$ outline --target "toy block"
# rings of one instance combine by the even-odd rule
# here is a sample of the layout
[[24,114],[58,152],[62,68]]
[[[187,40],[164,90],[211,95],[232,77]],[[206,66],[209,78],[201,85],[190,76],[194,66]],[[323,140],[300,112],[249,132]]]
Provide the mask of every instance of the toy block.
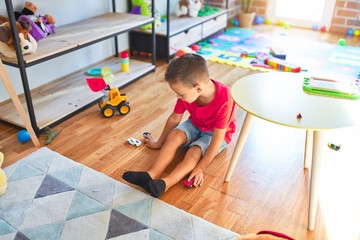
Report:
[[291,64],[283,60],[275,58],[271,58],[269,59],[265,59],[264,62],[266,64],[273,67],[275,69],[276,69],[287,72],[300,72],[301,68],[301,67]]
[[270,48],[270,55],[271,55],[276,58],[278,58],[284,60],[286,59],[286,55],[284,51],[280,48]]

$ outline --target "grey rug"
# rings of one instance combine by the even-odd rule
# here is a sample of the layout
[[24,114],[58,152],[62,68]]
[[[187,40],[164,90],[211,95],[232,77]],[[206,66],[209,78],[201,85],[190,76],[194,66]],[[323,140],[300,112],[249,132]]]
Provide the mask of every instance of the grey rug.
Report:
[[4,169],[8,177],[8,188],[4,195],[0,196],[0,240],[8,240],[12,239],[19,240],[28,239],[53,240],[60,239],[83,240],[114,239],[118,240],[127,239],[157,239],[161,240],[178,239],[190,240],[195,239],[236,239],[238,234],[215,225],[161,201],[83,165],[69,159],[49,149],[44,147]]

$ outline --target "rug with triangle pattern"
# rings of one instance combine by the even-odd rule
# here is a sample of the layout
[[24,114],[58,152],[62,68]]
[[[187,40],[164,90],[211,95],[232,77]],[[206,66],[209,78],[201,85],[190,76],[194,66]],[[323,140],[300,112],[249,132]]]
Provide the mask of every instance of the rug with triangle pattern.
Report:
[[118,240],[127,239],[157,239],[161,240],[178,239],[190,240],[195,239],[236,239],[238,234],[222,228],[150,196],[83,165],[65,157],[47,148],[43,147],[17,162],[4,169],[8,177],[8,187],[4,195],[0,196],[0,240],[8,240],[13,239],[17,240],[34,239],[45,240],[60,239],[83,240],[114,239]]

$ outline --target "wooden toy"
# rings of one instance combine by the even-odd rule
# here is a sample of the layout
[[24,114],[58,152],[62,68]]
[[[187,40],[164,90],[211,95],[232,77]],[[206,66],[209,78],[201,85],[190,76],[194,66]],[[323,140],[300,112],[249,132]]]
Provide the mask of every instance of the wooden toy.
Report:
[[264,63],[271,66],[275,69],[276,69],[287,72],[299,72],[301,71],[301,67],[296,65],[291,64],[281,59],[275,58],[269,58],[271,59],[266,59],[265,58]]
[[286,59],[286,55],[284,51],[280,48],[270,48],[270,55],[271,55],[276,58],[278,58],[284,60]]

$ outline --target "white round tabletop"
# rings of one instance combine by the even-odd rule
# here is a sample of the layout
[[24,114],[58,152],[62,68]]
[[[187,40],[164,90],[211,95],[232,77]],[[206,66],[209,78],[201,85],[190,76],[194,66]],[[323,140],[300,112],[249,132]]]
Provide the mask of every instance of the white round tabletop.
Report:
[[[273,72],[268,73],[258,73],[247,76],[240,79],[234,83],[231,89],[232,97],[239,106],[247,112],[262,119],[279,124],[292,127],[314,130],[320,130],[340,128],[360,125],[360,100],[355,100],[309,94],[304,91],[302,85],[305,77],[310,76],[303,73]],[[301,113],[301,118],[296,117]]]

